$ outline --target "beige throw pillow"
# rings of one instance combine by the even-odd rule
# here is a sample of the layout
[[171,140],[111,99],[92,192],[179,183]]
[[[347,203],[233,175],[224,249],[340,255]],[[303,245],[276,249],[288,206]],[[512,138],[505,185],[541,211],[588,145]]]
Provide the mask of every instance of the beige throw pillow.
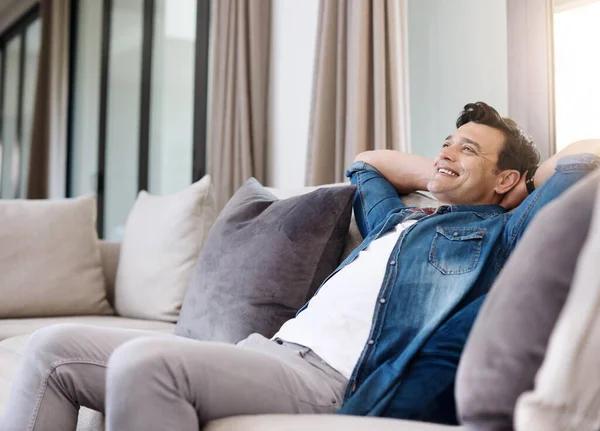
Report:
[[95,226],[96,218],[96,202],[93,196],[72,199],[28,201],[24,200],[0,200],[0,318],[42,317],[92,314],[99,315],[113,314],[113,310],[107,300],[100,254]]
[[215,193],[208,175],[182,191],[169,196],[153,196],[144,191],[140,192],[133,208],[129,214],[122,243],[115,286],[115,307],[118,314],[126,317],[176,322],[202,245],[216,217]]

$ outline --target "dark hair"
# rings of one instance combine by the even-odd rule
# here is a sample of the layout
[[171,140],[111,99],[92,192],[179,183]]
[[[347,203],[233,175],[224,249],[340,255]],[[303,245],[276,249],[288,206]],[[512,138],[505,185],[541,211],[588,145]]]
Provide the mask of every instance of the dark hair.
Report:
[[531,137],[524,132],[517,124],[516,122],[508,118],[503,118],[495,109],[483,102],[465,104],[464,110],[460,114],[456,122],[457,128],[470,122],[486,125],[502,132],[505,138],[504,145],[498,156],[497,166],[500,171],[508,169],[513,169],[517,170],[522,174],[526,171],[530,170],[537,166],[540,160],[540,154]]

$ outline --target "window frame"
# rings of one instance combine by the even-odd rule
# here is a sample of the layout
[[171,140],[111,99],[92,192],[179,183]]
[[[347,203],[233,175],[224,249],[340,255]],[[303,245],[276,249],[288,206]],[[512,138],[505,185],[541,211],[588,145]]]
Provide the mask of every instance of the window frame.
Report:
[[[5,86],[6,70],[6,50],[8,43],[15,38],[19,38],[19,82],[17,107],[16,130],[16,147],[22,157],[23,151],[23,104],[26,62],[26,58],[25,53],[27,48],[26,43],[27,43],[26,32],[36,20],[41,19],[40,8],[39,4],[34,4],[15,22],[6,29],[0,36],[0,55],[1,59],[0,76],[0,152],[4,153],[4,146],[9,144],[3,142],[4,125],[4,113],[6,90]],[[25,186],[22,182],[20,169],[23,161],[20,161],[19,166],[18,179],[13,195],[17,197],[22,197],[22,191]],[[2,195],[3,181],[4,174],[0,164],[0,199],[7,198]],[[0,163],[3,163],[3,157]]]
[[[194,181],[202,177],[206,172],[206,124],[207,114],[210,14],[211,0],[197,0],[194,87],[193,134],[191,177]],[[152,62],[154,35],[155,0],[143,0],[143,22],[141,80],[138,159],[138,191],[147,190],[149,178],[149,168],[152,74]],[[103,0],[101,55],[98,146],[98,159],[96,188],[98,209],[97,224],[98,235],[101,239],[104,234],[105,178],[108,106],[108,87],[111,28],[111,21],[113,9],[113,0]],[[67,164],[66,187],[68,197],[72,196],[72,159],[74,140],[74,96],[76,89],[76,75],[78,32],[79,0],[72,0],[69,70],[69,99],[67,137]]]

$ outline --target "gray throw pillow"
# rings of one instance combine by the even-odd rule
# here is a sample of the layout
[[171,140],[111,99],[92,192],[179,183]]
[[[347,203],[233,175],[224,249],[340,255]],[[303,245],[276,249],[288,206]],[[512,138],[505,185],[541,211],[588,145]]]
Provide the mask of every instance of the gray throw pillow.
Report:
[[468,340],[458,369],[456,391],[457,407],[461,422],[471,429],[482,431],[507,431],[513,429],[513,417],[516,401],[520,394],[533,388],[535,376],[543,361],[550,336],[568,295],[577,260],[589,229],[600,171],[584,179],[542,210],[535,218],[494,284],[479,314]]
[[270,337],[309,300],[324,280],[338,266],[345,243],[351,217],[354,186],[322,188],[308,194],[280,200],[268,191],[255,179],[249,179],[236,193],[226,205],[209,233],[199,257],[192,280],[187,290],[175,334],[195,339],[236,343],[255,332]]

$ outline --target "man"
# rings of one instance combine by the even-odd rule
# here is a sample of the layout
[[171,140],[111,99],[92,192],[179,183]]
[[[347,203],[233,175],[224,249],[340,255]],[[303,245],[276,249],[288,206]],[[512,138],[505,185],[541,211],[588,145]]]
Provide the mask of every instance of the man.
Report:
[[[310,302],[269,341],[256,333],[236,346],[202,342],[138,331],[59,325],[36,332],[29,343],[0,426],[1,431],[75,431],[78,406],[86,406],[106,413],[108,431],[153,430],[197,431],[206,421],[225,416],[258,413],[345,413],[415,417],[443,421],[447,403],[453,402],[450,389],[460,351],[483,297],[533,216],[539,209],[598,165],[598,159],[589,153],[559,160],[560,154],[548,160],[532,175],[539,158],[529,140],[511,120],[502,119],[492,108],[481,102],[467,105],[457,121],[457,130],[445,139],[440,153],[434,162],[413,155],[379,151],[360,154],[347,173],[356,186],[355,215],[365,241],[333,272]],[[429,189],[442,205],[436,209],[406,208],[398,194]],[[572,144],[562,155],[592,151],[600,154],[597,141]],[[512,214],[505,211],[526,198]]]

